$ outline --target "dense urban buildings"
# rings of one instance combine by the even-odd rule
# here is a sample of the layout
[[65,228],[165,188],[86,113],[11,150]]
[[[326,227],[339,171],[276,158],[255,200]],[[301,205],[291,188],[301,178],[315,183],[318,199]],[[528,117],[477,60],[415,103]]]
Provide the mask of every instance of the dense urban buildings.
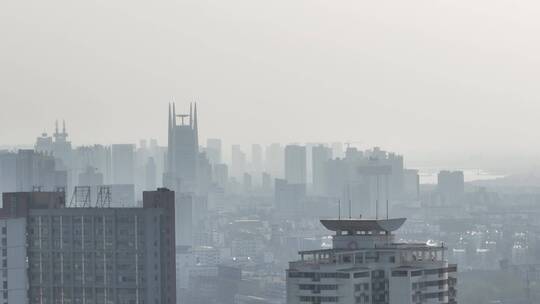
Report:
[[[473,303],[530,304],[540,301],[540,228],[537,223],[539,182],[534,176],[494,177],[484,170],[449,167],[418,167],[403,155],[377,147],[364,147],[356,142],[272,143],[227,143],[219,138],[199,140],[200,105],[181,115],[171,103],[168,121],[163,124],[171,143],[160,144],[154,139],[142,139],[138,143],[74,145],[62,126],[51,136],[43,133],[29,146],[0,150],[0,191],[4,193],[0,224],[6,227],[5,259],[7,267],[6,285],[0,284],[0,303],[33,303],[39,300],[64,299],[64,303],[76,299],[110,300],[144,301],[146,297],[158,296],[159,303],[194,304],[198,303],[287,304],[287,279],[284,269],[312,265],[312,257],[321,258],[320,272],[333,264],[335,274],[352,267],[352,278],[327,283],[309,281],[290,294],[289,301],[320,302],[337,300],[390,303],[405,294],[412,303]],[[366,253],[365,260],[374,252],[384,250],[378,262],[351,265],[325,262],[330,254],[343,260],[349,249],[340,248],[339,238],[370,238],[374,233],[357,228],[354,235],[343,229],[340,236],[321,225],[320,220],[336,218],[355,221],[361,214],[362,227],[368,222],[384,223],[385,219],[408,218],[398,230],[382,233],[376,247],[364,248],[365,241],[351,251]],[[117,225],[109,229],[118,247],[124,243],[157,246],[157,256],[117,247],[105,250],[95,244],[103,239],[95,230],[103,221]],[[149,280],[158,283],[149,291],[145,289],[150,282],[134,286],[133,259],[155,260],[153,271],[137,265],[137,273],[157,273]],[[59,239],[60,220],[71,229],[65,245],[82,249],[37,248],[28,242],[51,242]],[[105,287],[94,282],[103,282],[100,260],[103,254],[116,268],[106,272],[108,281],[117,276],[116,282]],[[83,233],[73,227],[84,231],[84,241],[93,242],[92,256],[85,256],[81,246]],[[161,231],[158,235],[136,234],[135,223],[148,231]],[[41,279],[39,265],[53,268]],[[316,289],[312,285],[337,285],[341,294],[335,295],[335,286]],[[57,283],[59,265],[65,266],[63,280]],[[454,264],[458,265],[459,285],[454,284]],[[146,222],[146,217],[156,215],[157,223]],[[369,284],[358,292],[353,284]],[[393,254],[397,257],[394,263],[384,259]],[[59,264],[54,255],[58,253],[64,262]],[[84,282],[79,278],[84,264]],[[43,234],[30,233],[28,226]],[[434,280],[448,280],[436,286]],[[132,228],[127,233],[123,223]]]

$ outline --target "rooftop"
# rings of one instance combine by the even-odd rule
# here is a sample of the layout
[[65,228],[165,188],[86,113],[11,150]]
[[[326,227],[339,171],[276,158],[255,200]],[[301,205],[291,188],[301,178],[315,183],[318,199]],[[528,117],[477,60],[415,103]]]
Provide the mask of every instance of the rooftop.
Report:
[[400,228],[406,220],[406,218],[395,218],[393,219],[338,219],[320,220],[321,223],[326,229],[337,232],[343,231],[356,232],[391,232],[396,230]]

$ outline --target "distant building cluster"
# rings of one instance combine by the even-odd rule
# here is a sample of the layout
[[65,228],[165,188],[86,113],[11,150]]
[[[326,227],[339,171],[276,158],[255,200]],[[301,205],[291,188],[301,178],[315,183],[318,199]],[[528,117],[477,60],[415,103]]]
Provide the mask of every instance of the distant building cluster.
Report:
[[[478,255],[469,252],[473,230],[456,232],[448,228],[443,220],[463,219],[463,212],[475,212],[482,208],[471,209],[471,195],[461,171],[440,171],[437,185],[420,185],[420,171],[406,167],[403,156],[377,147],[360,149],[349,143],[311,143],[231,145],[229,150],[218,137],[200,141],[198,104],[193,103],[184,113],[170,103],[167,118],[167,144],[161,147],[156,140],[104,145],[73,146],[69,139],[65,122],[50,136],[45,132],[36,139],[34,149],[0,150],[0,190],[3,204],[0,210],[0,235],[5,283],[0,290],[0,303],[248,304],[311,303],[457,303],[456,266],[448,261],[471,265]],[[393,234],[406,218],[410,218],[398,233]],[[487,249],[491,258],[490,246],[478,245],[475,249]],[[509,259],[507,268],[515,266]]]

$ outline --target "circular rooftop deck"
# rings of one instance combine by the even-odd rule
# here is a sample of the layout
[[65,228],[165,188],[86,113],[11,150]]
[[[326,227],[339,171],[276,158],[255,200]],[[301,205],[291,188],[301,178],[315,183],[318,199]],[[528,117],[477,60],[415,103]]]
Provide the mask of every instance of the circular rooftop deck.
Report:
[[321,224],[327,229],[333,231],[350,231],[354,232],[365,231],[380,231],[389,232],[394,231],[398,229],[403,225],[407,218],[395,218],[393,219],[340,219],[320,220]]

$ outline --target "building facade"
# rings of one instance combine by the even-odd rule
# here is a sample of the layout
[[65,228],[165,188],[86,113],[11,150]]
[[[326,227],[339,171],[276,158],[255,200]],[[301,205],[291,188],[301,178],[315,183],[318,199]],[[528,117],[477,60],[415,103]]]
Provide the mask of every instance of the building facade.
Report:
[[3,194],[4,205],[0,211],[0,236],[1,268],[4,280],[0,286],[0,303],[42,303],[141,304],[145,303],[172,304],[176,302],[175,289],[174,204],[174,195],[172,191],[159,190],[148,192],[143,208],[65,208],[65,192],[24,192]]
[[26,232],[26,218],[16,218],[14,219],[4,219],[0,220],[0,260],[1,262],[0,267],[2,275],[0,279],[0,304],[16,303],[24,304],[28,303],[27,289],[28,283],[27,275],[26,246],[25,236]]
[[297,145],[288,145],[285,149],[285,178],[289,184],[301,184],[306,185],[307,181],[306,155],[306,147]]
[[429,246],[423,243],[395,243],[392,231],[397,230],[406,220],[402,219],[376,220],[349,219],[345,220],[322,220],[321,222],[326,228],[335,232],[332,249],[305,251],[300,252],[300,260],[291,262],[287,271],[287,304],[306,303],[376,303],[380,304],[457,303],[456,278],[457,265],[449,265],[446,259],[444,246]]

